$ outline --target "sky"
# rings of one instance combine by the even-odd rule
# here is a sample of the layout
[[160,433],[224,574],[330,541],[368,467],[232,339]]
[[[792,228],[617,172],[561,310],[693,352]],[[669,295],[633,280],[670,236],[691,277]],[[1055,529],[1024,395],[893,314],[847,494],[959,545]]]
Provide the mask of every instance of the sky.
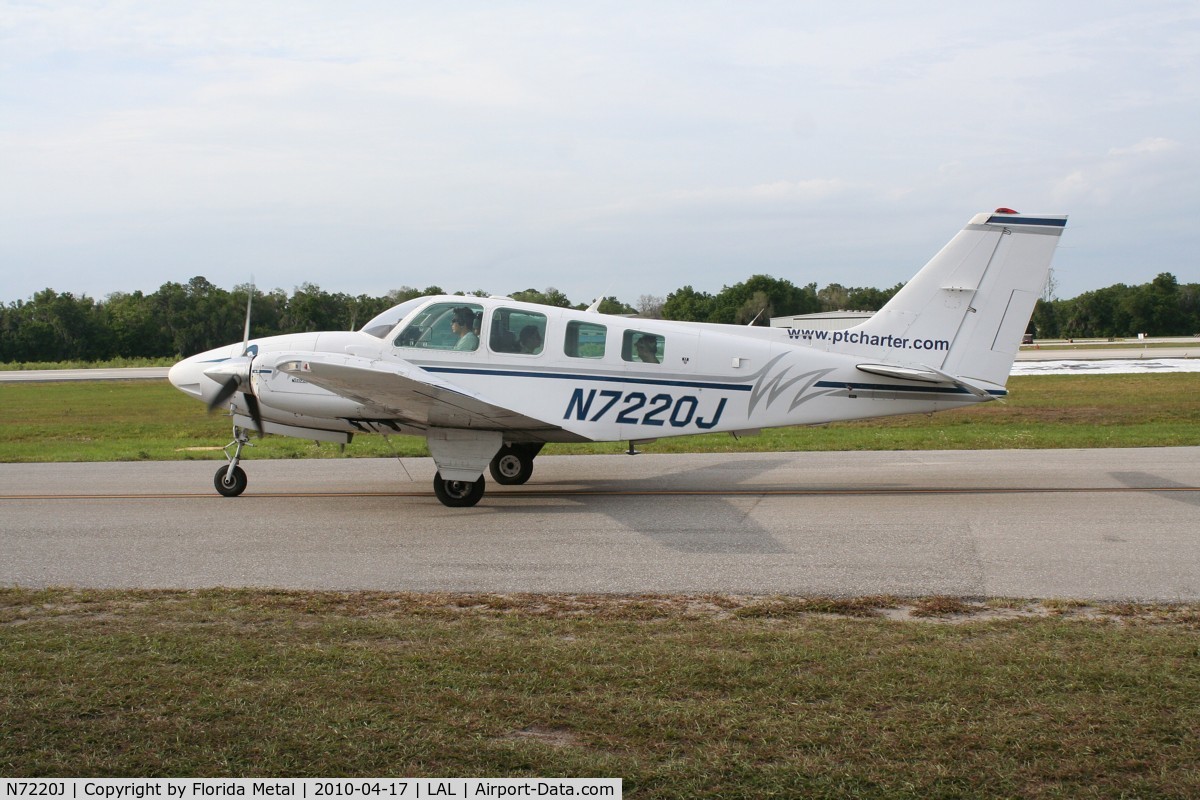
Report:
[[25,300],[44,288],[97,298],[203,277],[228,290],[253,279],[262,290],[313,284],[333,293],[381,295],[404,286],[501,293],[556,287],[577,303],[612,294],[629,303],[687,286],[712,293],[761,273],[803,284],[888,287],[907,280],[976,213],[1006,206],[1029,214],[1071,214],[1054,262],[1054,294],[1062,299],[1116,283],[1139,284],[1170,271],[1182,282],[1200,282],[1200,3],[1188,2],[1007,2],[993,6],[942,2],[452,2],[171,2],[0,2],[0,303]]

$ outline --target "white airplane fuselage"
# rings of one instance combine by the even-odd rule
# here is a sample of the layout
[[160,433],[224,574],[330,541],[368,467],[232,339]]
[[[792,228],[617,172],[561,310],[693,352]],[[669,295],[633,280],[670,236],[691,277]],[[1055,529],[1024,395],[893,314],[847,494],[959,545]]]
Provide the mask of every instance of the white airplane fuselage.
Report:
[[[752,432],[768,428],[944,410],[999,398],[1067,218],[1026,216],[1002,209],[977,216],[873,317],[845,331],[817,331],[680,322],[618,316],[519,302],[506,297],[437,296],[413,299],[380,315],[358,332],[321,332],[268,337],[214,349],[180,361],[169,373],[172,384],[214,407],[230,407],[236,427],[327,441],[347,442],[356,433],[400,433],[426,436],[440,473],[434,487],[477,485],[471,504],[483,493],[481,473],[490,463],[495,477],[524,483],[537,450],[547,442],[650,440],[701,433]],[[495,461],[510,451],[523,469],[497,472]]]
[[[978,397],[958,387],[926,387],[864,374],[855,367],[863,359],[790,338],[788,329],[692,323],[609,316],[493,298],[471,298],[490,314],[494,308],[535,310],[548,316],[546,347],[536,355],[495,352],[484,341],[476,351],[415,351],[362,332],[329,332],[287,335],[249,340],[257,350],[251,374],[265,423],[341,433],[385,432],[423,433],[426,426],[453,427],[453,414],[399,409],[392,415],[327,390],[272,366],[273,355],[308,352],[365,359],[375,364],[411,365],[482,395],[504,399],[514,411],[558,424],[563,431],[544,431],[531,436],[538,441],[637,441],[683,435],[737,431],[932,411],[978,402]],[[669,342],[661,364],[623,361],[618,347],[598,358],[579,359],[566,356],[553,334],[572,320],[605,325],[612,336],[628,331],[661,335]],[[171,370],[171,382],[201,400],[218,386],[202,374],[215,363],[241,355],[243,347],[239,344],[214,349],[181,361]],[[427,302],[462,302],[462,297],[431,297]],[[514,432],[508,438],[525,441],[532,435]],[[234,399],[234,414],[246,414]]]

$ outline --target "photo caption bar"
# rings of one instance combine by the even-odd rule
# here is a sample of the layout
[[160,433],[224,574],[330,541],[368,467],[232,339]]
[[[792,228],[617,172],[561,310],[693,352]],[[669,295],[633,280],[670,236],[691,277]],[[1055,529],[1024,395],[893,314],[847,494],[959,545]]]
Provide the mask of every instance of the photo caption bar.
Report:
[[619,799],[623,797],[622,778],[433,778],[411,779],[379,778],[328,779],[248,778],[225,779],[213,778],[119,778],[87,779],[0,779],[0,798],[68,798],[72,800],[143,800],[147,798],[173,798],[177,800],[201,800],[205,798],[299,798],[303,800],[318,798],[351,798],[421,800],[469,800],[473,798],[523,798],[562,797]]

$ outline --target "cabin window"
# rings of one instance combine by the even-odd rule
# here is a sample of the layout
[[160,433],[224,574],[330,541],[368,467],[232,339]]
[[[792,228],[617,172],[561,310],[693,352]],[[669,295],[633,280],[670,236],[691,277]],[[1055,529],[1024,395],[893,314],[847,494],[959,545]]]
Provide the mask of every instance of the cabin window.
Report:
[[543,352],[547,318],[543,313],[500,307],[493,312],[489,335],[489,347],[493,352],[537,355]]
[[432,304],[418,313],[415,317],[402,331],[394,342],[395,346],[441,350],[475,351],[478,347],[480,326],[483,314],[482,306],[469,303],[445,302]]
[[662,336],[634,330],[629,330],[624,333],[622,345],[622,358],[626,361],[637,363],[647,363],[662,364],[665,350],[665,338]]
[[572,321],[567,324],[564,346],[565,354],[570,357],[599,359],[603,357],[605,352],[606,332],[606,326],[587,322]]

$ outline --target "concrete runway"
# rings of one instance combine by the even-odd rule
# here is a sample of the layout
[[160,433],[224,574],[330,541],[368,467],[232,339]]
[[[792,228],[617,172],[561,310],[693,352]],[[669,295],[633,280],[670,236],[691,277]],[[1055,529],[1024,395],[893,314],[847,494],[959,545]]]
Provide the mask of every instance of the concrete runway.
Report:
[[0,370],[0,382],[51,382],[93,380],[166,380],[170,367],[139,367],[137,368],[92,368],[52,370]]
[[532,481],[523,487],[488,486],[487,496],[473,509],[445,509],[432,496],[430,459],[362,459],[246,462],[250,489],[239,499],[219,498],[211,487],[218,462],[0,465],[0,586],[163,587],[241,586],[405,591],[540,592],[956,595],[1200,602],[1200,448],[1186,448],[1043,451],[957,451],[540,457]]

